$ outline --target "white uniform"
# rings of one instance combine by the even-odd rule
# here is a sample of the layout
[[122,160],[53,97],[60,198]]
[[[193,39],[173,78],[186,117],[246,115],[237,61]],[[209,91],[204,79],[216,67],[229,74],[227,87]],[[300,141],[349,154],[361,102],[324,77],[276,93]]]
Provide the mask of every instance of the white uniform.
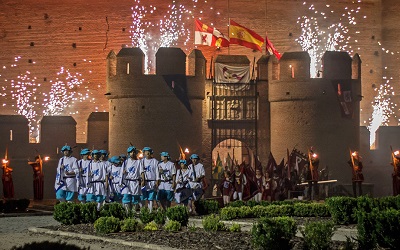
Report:
[[121,165],[117,166],[116,166],[113,164],[111,164],[110,171],[110,184],[109,182],[110,192],[113,193],[121,193],[120,185],[122,174],[122,169]]
[[78,189],[79,194],[84,195],[86,195],[87,191],[87,187],[86,178],[89,165],[90,163],[91,165],[91,160],[87,159],[89,160],[80,159],[77,164],[78,165],[79,173],[77,176],[77,183]]
[[205,170],[203,164],[199,163],[197,163],[194,167],[191,163],[188,167],[188,168],[191,172],[191,180],[189,183],[191,188],[194,189],[202,188],[203,187],[202,182],[196,182],[195,179],[200,177],[203,176],[204,178],[205,174]]
[[190,173],[192,172],[188,169],[185,170],[181,169],[177,171],[176,178],[176,184],[177,182],[175,193],[175,199],[178,204],[181,203],[181,191],[183,188],[190,189],[190,184],[189,184],[192,173]]
[[156,181],[160,179],[159,175],[158,162],[159,161],[154,158],[148,159],[147,158],[143,158],[141,161],[143,162],[143,168],[145,175],[145,187],[147,191],[150,191],[155,189],[155,187]]
[[128,158],[128,159],[124,161],[120,174],[121,175],[120,182],[121,190],[121,194],[141,195],[141,187],[140,183],[141,179],[141,175],[143,172],[143,166],[141,160],[134,160],[130,158]]
[[106,194],[106,189],[105,184],[108,173],[107,167],[105,163],[101,161],[95,161],[93,160],[89,167],[88,172],[86,179],[86,182],[88,186],[88,190],[87,192],[88,194],[105,196]]
[[[70,157],[64,156],[59,160],[59,162],[57,167],[57,171],[55,185],[55,190],[57,191],[61,189],[62,190],[73,192],[77,192],[77,184],[76,177],[79,173],[79,171],[76,158],[71,156]],[[74,175],[66,175],[66,172],[73,172],[76,174]]]
[[173,162],[169,161],[165,162],[161,162],[158,164],[158,168],[160,175],[159,174],[161,182],[160,182],[158,189],[161,190],[173,191],[173,187],[172,189],[173,183],[173,175],[176,175],[176,170],[175,165]]

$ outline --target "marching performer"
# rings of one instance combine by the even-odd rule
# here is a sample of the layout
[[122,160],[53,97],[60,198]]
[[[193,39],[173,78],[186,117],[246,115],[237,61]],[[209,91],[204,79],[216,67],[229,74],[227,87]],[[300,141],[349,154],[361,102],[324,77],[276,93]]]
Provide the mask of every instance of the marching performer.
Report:
[[188,166],[186,160],[181,160],[179,161],[180,169],[177,170],[176,181],[175,199],[176,203],[181,204],[187,206],[189,210],[191,209],[189,205],[189,200],[192,199],[192,193],[189,182],[190,182],[191,174],[190,170],[188,170]]
[[170,161],[170,157],[168,152],[163,152],[159,155],[161,155],[161,161],[158,165],[159,176],[157,200],[159,201],[161,205],[164,210],[171,206],[171,202],[174,198],[174,192],[176,184],[175,181],[176,175],[176,171],[175,164]]
[[89,159],[90,151],[90,150],[86,148],[81,150],[80,154],[82,158],[78,161],[78,165],[79,173],[77,176],[78,190],[78,200],[82,203],[86,203],[87,185],[86,180],[88,168],[91,163],[91,159]]
[[110,196],[110,201],[115,202],[120,202],[122,199],[122,195],[120,189],[120,183],[122,175],[122,168],[121,161],[119,156],[113,156],[108,160],[111,164],[108,180],[109,180],[109,188],[108,192]]
[[63,153],[63,157],[60,158],[57,168],[56,175],[55,187],[56,195],[56,199],[62,202],[72,202],[77,191],[76,177],[79,173],[77,162],[77,158],[71,156],[72,152],[71,146],[66,145],[61,148],[61,152]]
[[144,206],[145,201],[147,201],[147,205],[151,213],[153,206],[153,202],[156,198],[156,194],[158,187],[156,182],[160,179],[159,176],[158,160],[153,157],[153,150],[149,147],[144,147],[142,151],[144,158],[141,160],[142,162],[144,173],[144,178],[145,184],[142,190],[142,194],[141,198],[142,206]]
[[137,159],[137,150],[133,145],[127,148],[128,158],[123,162],[122,167],[120,174],[120,183],[119,183],[122,196],[122,203],[128,215],[131,210],[133,205],[139,204],[140,200],[141,193],[141,187],[144,186],[144,170],[141,161]]
[[234,187],[233,200],[242,200],[244,187],[246,185],[247,181],[246,176],[240,171],[240,167],[239,165],[235,165],[234,169],[234,173],[232,175],[233,183]]
[[358,186],[359,194],[357,195],[361,196],[362,194],[362,182],[364,181],[364,177],[362,172],[363,166],[362,162],[362,158],[357,151],[352,152],[350,149],[350,159],[348,162],[350,166],[352,169],[352,181],[353,193],[354,197],[357,197],[356,186]]
[[89,165],[86,177],[86,181],[88,189],[87,192],[87,202],[97,202],[97,210],[100,211],[100,209],[103,205],[106,198],[106,194],[107,192],[106,187],[106,183],[109,172],[108,171],[107,166],[104,162],[100,161],[101,153],[97,150],[93,150],[92,155],[93,159],[90,165]]
[[191,171],[191,180],[189,183],[193,193],[193,201],[189,203],[191,209],[188,211],[193,213],[196,214],[195,208],[193,208],[193,204],[192,203],[197,201],[201,198],[204,193],[203,186],[203,179],[205,176],[205,170],[203,164],[200,163],[200,157],[196,154],[191,154],[190,158],[192,162],[193,163],[188,166],[189,171]]

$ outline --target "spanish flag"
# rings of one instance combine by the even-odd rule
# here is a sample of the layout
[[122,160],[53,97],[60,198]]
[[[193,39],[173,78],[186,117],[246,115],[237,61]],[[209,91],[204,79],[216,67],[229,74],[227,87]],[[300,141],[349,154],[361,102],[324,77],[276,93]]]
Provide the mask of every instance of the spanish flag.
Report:
[[264,44],[264,39],[259,35],[253,31],[240,25],[234,21],[230,20],[229,33],[230,43],[233,44],[237,44],[250,48],[254,50],[258,50],[262,52],[262,48],[260,47]]

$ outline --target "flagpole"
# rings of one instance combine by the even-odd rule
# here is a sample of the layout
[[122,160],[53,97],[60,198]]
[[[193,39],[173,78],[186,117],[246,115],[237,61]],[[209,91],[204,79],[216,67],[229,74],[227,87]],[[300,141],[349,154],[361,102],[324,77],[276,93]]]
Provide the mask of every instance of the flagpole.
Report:
[[[228,37],[230,37],[230,29],[229,31],[230,27],[230,0],[228,0],[228,7],[227,5],[228,9]],[[229,43],[228,50],[228,55],[230,55],[230,45]]]

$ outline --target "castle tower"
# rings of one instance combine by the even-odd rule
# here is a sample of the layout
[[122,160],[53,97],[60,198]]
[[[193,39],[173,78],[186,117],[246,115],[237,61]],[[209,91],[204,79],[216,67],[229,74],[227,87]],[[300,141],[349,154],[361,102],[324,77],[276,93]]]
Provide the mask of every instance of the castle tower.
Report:
[[[204,97],[205,73],[190,77],[186,76],[186,56],[182,50],[177,48],[160,48],[156,55],[156,75],[143,75],[143,62],[144,56],[141,50],[137,48],[123,48],[116,56],[116,75],[108,75],[107,83],[108,89],[107,97],[109,101],[109,149],[112,154],[126,153],[127,148],[131,143],[139,149],[148,146],[154,149],[156,159],[161,151],[168,151],[173,159],[178,156],[180,146],[187,147],[193,152],[202,154],[202,104]],[[195,67],[201,66],[205,72],[205,60],[201,52],[195,50]]]
[[359,150],[359,103],[361,99],[361,84],[360,79],[352,79],[352,60],[347,53],[339,52],[326,52],[323,58],[323,67],[322,78],[311,79],[309,70],[310,60],[307,52],[290,52],[284,54],[279,62],[279,80],[274,80],[269,75],[269,99],[271,107],[271,150],[276,157],[285,157],[287,149],[291,150],[294,147],[306,154],[311,145],[320,156],[320,169],[328,165],[332,178],[347,182],[351,181],[351,174],[347,162],[349,158],[349,147],[353,150]]

